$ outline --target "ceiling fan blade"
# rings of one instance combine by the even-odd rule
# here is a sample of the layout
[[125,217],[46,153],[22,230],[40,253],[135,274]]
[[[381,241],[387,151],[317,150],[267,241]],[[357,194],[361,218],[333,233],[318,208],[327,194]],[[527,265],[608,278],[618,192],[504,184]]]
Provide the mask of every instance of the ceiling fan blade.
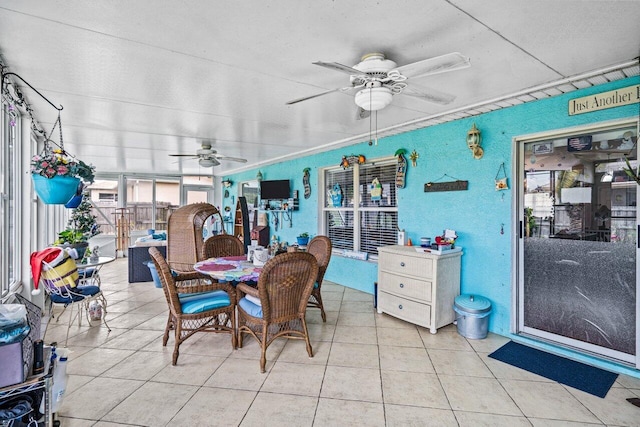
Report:
[[304,97],[287,102],[286,105],[290,105],[311,99],[318,97],[335,92],[343,92],[352,89],[351,85],[350,87],[338,88],[334,89],[313,95]]
[[189,154],[169,154],[169,156],[176,157],[183,157],[198,158],[198,156],[197,155]]
[[242,158],[232,157],[221,155],[216,155],[215,158],[219,160],[225,160],[238,162],[245,163],[247,162],[247,159]]
[[453,95],[430,88],[421,87],[410,83],[407,88],[406,88],[401,92],[403,95],[407,95],[422,99],[429,102],[444,105],[448,104],[454,101],[456,97]]
[[356,120],[361,120],[370,117],[371,111],[363,109],[364,108],[358,107],[357,113],[356,116]]
[[318,61],[312,63],[312,64],[321,66],[330,69],[345,73],[351,75],[355,75],[368,77],[367,74],[354,68],[335,62],[331,62],[327,63],[327,62]]
[[467,68],[471,65],[469,58],[457,52],[450,53],[440,56],[419,61],[401,66],[396,69],[400,74],[408,78],[414,78]]

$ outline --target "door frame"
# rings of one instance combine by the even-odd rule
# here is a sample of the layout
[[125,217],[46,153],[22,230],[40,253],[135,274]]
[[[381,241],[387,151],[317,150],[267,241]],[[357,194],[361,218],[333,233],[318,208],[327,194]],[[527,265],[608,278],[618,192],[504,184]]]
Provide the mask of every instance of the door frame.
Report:
[[190,191],[207,192],[207,203],[214,204],[214,188],[210,185],[185,184],[183,184],[182,187],[181,198],[180,202],[182,206],[186,204],[188,192]]
[[[512,199],[512,233],[514,241],[512,248],[512,297],[511,305],[512,315],[510,321],[510,333],[517,335],[523,335],[529,338],[568,348],[600,358],[608,358],[599,351],[595,351],[596,345],[592,352],[587,344],[581,342],[581,348],[571,346],[571,339],[565,344],[550,339],[538,330],[536,335],[529,334],[523,325],[521,297],[523,293],[524,277],[524,184],[524,160],[525,152],[524,147],[526,143],[569,137],[580,133],[599,132],[625,127],[636,126],[636,136],[640,136],[640,120],[637,116],[628,118],[582,125],[568,128],[555,129],[538,133],[516,136],[512,137],[512,180],[515,184],[515,193]],[[640,370],[640,234],[640,212],[636,212],[636,227],[639,232],[636,237],[636,348],[634,360],[619,359],[615,356],[615,361],[631,365]]]

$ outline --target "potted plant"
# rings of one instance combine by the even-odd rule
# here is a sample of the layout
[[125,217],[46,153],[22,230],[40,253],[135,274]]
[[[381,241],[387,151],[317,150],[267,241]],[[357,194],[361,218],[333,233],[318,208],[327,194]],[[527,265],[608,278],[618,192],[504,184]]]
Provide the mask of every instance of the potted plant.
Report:
[[299,246],[305,246],[308,244],[309,238],[309,233],[305,232],[301,233],[297,236],[297,242]]
[[78,259],[82,259],[88,246],[88,239],[100,233],[99,227],[96,221],[97,217],[91,213],[92,205],[84,194],[82,201],[77,208],[75,208],[68,222],[68,227],[64,230],[58,233],[58,239],[53,243],[56,245],[73,248],[77,250],[78,254]]
[[80,182],[91,183],[95,180],[95,167],[87,164],[70,156],[62,149],[51,149],[47,143],[43,152],[32,157],[31,162],[31,172],[35,191],[45,204],[66,204],[81,189]]

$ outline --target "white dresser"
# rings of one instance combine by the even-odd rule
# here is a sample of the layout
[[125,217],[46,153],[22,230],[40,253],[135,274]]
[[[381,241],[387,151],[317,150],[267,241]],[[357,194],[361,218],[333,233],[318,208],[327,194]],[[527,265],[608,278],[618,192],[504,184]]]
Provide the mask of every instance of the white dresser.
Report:
[[417,252],[415,247],[394,245],[378,248],[379,255],[378,264],[377,313],[385,313],[412,323],[429,328],[431,333],[435,334],[438,328],[452,323],[455,319],[455,313],[453,307],[455,298],[460,292],[460,268],[462,251],[440,255]]

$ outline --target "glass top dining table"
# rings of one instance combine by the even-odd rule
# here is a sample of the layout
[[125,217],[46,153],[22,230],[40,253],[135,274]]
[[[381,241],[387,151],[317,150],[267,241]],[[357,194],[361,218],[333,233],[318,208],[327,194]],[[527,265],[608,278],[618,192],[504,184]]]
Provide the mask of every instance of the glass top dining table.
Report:
[[194,269],[201,273],[209,276],[219,281],[236,282],[257,282],[261,271],[263,267],[254,265],[251,261],[247,261],[245,256],[232,256],[228,257],[211,258],[198,262],[194,265]]

